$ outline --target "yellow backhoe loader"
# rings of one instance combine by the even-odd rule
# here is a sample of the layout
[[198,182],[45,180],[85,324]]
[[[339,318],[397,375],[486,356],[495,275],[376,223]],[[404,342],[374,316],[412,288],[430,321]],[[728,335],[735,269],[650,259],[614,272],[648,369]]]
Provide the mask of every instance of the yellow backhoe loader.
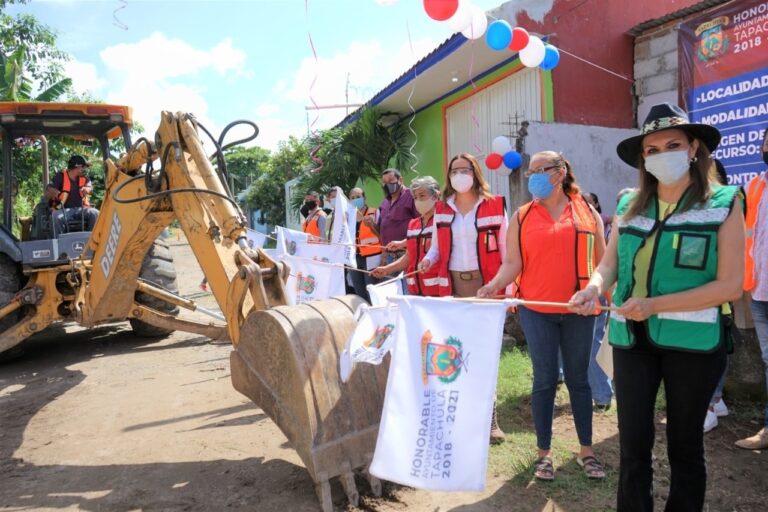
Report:
[[[350,502],[356,506],[359,498],[354,479],[354,471],[367,468],[375,445],[386,380],[386,368],[363,365],[346,385],[338,377],[338,355],[354,326],[353,312],[361,300],[352,296],[287,307],[285,283],[290,269],[247,244],[245,219],[228,188],[221,140],[211,139],[217,166],[212,165],[199,133],[204,130],[190,114],[163,112],[154,140],[131,141],[131,108],[101,104],[0,103],[0,132],[3,161],[3,223],[0,227],[0,353],[11,350],[24,340],[56,323],[73,322],[87,328],[106,323],[129,320],[137,336],[162,336],[178,330],[219,338],[227,335],[233,346],[230,359],[233,386],[263,409],[290,440],[313,479],[322,510],[332,511],[329,479],[338,476]],[[13,236],[13,152],[18,140],[38,140],[45,153],[46,137],[65,136],[97,142],[103,162],[105,193],[93,231],[83,231],[83,221],[65,218],[65,228],[57,230],[49,205],[42,201],[20,239]],[[206,277],[223,315],[205,309],[178,295],[171,253],[158,235],[175,220],[180,225]],[[179,308],[201,311],[215,317],[208,323],[177,318]],[[119,158],[109,151],[121,138],[127,151]],[[366,473],[374,493],[381,493],[381,482]]]

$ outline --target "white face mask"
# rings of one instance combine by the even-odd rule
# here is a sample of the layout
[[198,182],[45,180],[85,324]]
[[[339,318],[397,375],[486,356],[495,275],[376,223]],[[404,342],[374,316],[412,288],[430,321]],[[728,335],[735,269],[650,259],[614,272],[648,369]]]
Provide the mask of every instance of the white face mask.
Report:
[[450,180],[453,189],[459,193],[463,193],[469,191],[472,187],[474,183],[474,177],[469,175],[462,174],[458,174],[451,177]]
[[436,199],[428,199],[424,200],[415,200],[414,202],[416,210],[418,211],[420,215],[424,215],[432,209],[436,203]]
[[661,183],[667,185],[672,184],[682,179],[689,170],[690,166],[690,160],[687,150],[679,150],[677,151],[669,151],[661,153],[656,153],[645,158],[645,169],[655,177]]

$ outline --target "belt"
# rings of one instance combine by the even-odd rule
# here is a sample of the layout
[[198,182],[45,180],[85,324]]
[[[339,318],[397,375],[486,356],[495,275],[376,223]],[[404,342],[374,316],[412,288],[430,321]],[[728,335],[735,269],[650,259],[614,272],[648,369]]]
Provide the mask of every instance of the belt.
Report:
[[461,280],[466,281],[470,281],[483,277],[478,269],[473,271],[451,271],[451,273],[454,277],[458,277]]

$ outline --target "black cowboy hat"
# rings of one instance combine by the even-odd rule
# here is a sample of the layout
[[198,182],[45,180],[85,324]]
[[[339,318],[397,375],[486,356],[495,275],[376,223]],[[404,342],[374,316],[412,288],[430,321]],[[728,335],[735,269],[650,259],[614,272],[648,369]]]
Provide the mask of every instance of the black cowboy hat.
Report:
[[681,129],[691,136],[702,141],[711,153],[716,149],[721,139],[721,135],[717,128],[706,124],[691,123],[687,115],[680,107],[667,103],[662,103],[652,106],[642,126],[641,134],[624,140],[618,144],[617,149],[618,156],[626,163],[633,167],[638,167],[642,150],[642,140],[648,134],[668,129]]

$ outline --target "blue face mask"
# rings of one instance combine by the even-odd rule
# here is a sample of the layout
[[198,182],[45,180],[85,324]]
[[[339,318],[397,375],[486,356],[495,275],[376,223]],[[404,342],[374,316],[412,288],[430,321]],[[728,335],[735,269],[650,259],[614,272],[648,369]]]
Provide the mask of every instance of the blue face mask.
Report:
[[554,192],[554,186],[551,184],[549,175],[545,173],[538,173],[530,176],[528,180],[528,191],[535,197],[541,199],[546,199]]
[[358,209],[358,210],[363,208],[365,204],[365,202],[364,198],[360,197],[359,198],[355,198],[350,200],[350,202],[354,207]]

